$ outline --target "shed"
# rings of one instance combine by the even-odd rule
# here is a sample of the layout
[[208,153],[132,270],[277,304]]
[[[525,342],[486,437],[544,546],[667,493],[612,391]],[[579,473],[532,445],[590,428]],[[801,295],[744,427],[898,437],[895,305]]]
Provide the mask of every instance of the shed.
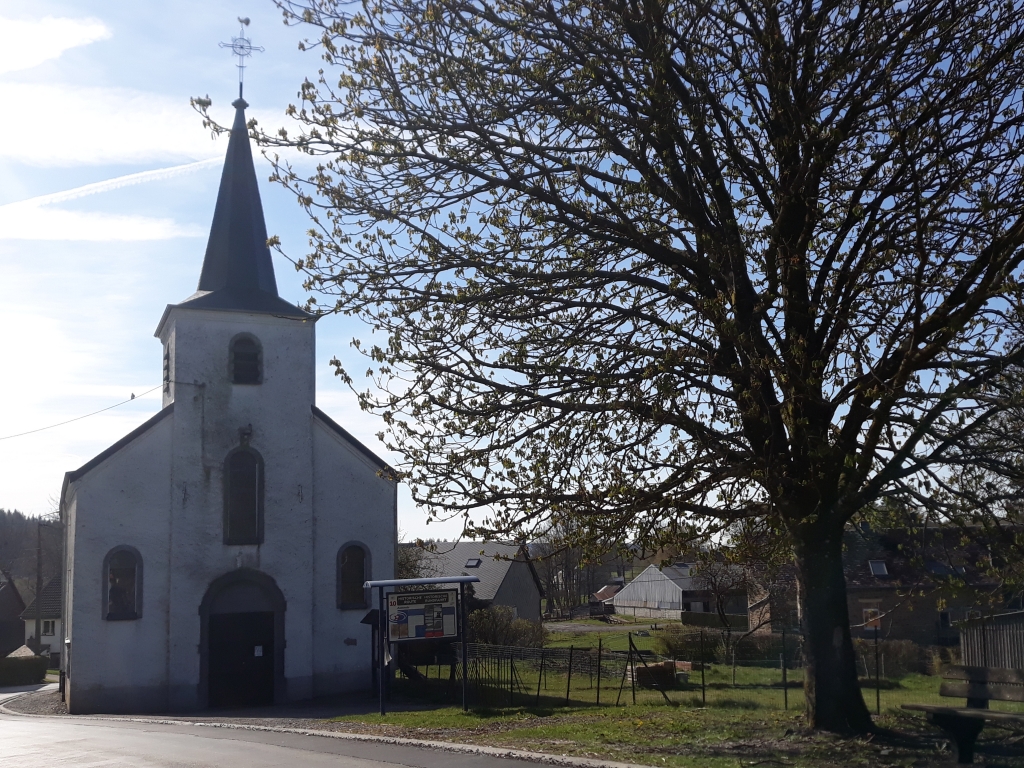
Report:
[[649,618],[665,618],[678,619],[680,613],[686,611],[709,612],[713,609],[711,594],[703,588],[695,574],[696,566],[692,563],[678,563],[668,566],[650,565],[616,594],[611,599],[617,613]]
[[969,619],[959,624],[962,663],[970,666],[989,667],[1009,669],[1024,669],[1024,611],[1016,611],[989,616]]

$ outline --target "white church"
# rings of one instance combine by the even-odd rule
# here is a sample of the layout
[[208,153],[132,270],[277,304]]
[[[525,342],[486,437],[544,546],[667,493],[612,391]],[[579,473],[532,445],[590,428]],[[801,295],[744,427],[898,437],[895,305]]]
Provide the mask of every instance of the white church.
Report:
[[66,528],[63,661],[67,707],[71,713],[184,711],[207,707],[267,704],[368,688],[371,680],[370,627],[360,623],[370,606],[364,580],[393,578],[397,525],[397,486],[386,464],[315,405],[315,318],[278,296],[244,112],[247,103],[239,98],[197,293],[165,309],[155,332],[163,347],[163,407],[154,417],[65,478],[60,502]]

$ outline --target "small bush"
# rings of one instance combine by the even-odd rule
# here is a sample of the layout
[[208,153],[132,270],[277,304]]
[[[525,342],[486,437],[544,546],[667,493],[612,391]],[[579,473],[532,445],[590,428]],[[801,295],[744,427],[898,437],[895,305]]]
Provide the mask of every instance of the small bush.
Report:
[[[878,643],[879,668],[879,676],[890,679],[898,679],[910,674],[926,671],[926,659],[922,647],[909,640],[883,640]],[[855,638],[853,642],[859,670],[862,676],[873,679],[876,675],[875,664],[875,645],[873,639]]]
[[711,663],[732,664],[734,651],[736,663],[770,660],[775,665],[784,650],[788,663],[792,664],[800,656],[800,639],[790,634],[784,640],[781,634],[758,634],[739,639],[741,633],[728,633],[721,631],[704,631],[703,647],[705,651],[701,660],[701,632],[682,625],[670,625],[658,636],[655,646],[656,652],[665,657],[694,661],[705,661]]
[[[782,633],[764,633],[749,636],[734,642],[735,657],[737,662],[764,660],[771,660],[774,664],[784,652],[788,663],[791,663],[800,656],[800,638],[789,634],[783,638]],[[723,659],[723,663],[731,663],[731,657]]]
[[16,657],[0,658],[0,686],[8,686],[29,685],[43,682],[49,665],[49,656],[27,656],[25,657]]
[[657,637],[655,641],[655,652],[662,656],[679,660],[712,662],[716,660],[716,651],[720,641],[717,633],[704,632],[703,649],[703,656],[701,642],[701,632],[679,625],[669,625]]
[[497,645],[541,648],[547,641],[548,633],[541,623],[515,618],[512,609],[507,606],[494,606],[472,612],[468,618],[468,639],[473,642]]
[[925,649],[926,663],[926,674],[937,676],[941,676],[948,665],[957,665],[961,663],[961,656],[959,647],[934,646],[930,646]]

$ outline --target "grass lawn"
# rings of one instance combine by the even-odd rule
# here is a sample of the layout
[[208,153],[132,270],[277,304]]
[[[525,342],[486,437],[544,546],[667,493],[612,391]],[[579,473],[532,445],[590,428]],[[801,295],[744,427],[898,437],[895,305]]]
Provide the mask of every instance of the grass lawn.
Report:
[[[829,735],[808,733],[803,724],[802,669],[787,669],[788,690],[784,696],[779,666],[736,666],[715,663],[706,667],[702,694],[700,671],[691,672],[689,683],[666,691],[673,705],[666,704],[659,691],[637,687],[635,705],[629,682],[625,682],[620,701],[623,706],[615,706],[623,674],[607,668],[601,683],[601,706],[596,706],[596,676],[580,672],[572,677],[566,706],[567,678],[563,667],[545,666],[542,678],[536,663],[516,662],[516,686],[509,692],[506,666],[499,685],[471,685],[470,702],[475,708],[467,714],[450,705],[458,701],[459,686],[448,686],[446,667],[441,680],[435,667],[429,680],[416,683],[404,680],[395,691],[397,702],[433,703],[437,709],[339,718],[356,730],[434,740],[464,742],[654,765],[709,768],[755,765],[816,766],[923,766],[953,764],[941,732],[925,723],[923,715],[899,709],[904,703],[958,704],[938,696],[940,677],[916,674],[885,683],[878,697],[880,712],[875,723],[888,731],[863,739],[844,739]],[[1024,726],[1010,731],[988,725],[980,743],[990,743],[990,753],[979,765],[1024,767]],[[874,714],[877,699],[870,681],[863,681],[865,703]],[[1020,704],[993,702],[993,709],[1024,709]],[[1001,753],[994,760],[991,749]]]
[[[605,623],[599,620],[590,620],[586,621],[573,621],[574,624],[592,623],[602,629],[582,631],[566,631],[555,629],[549,624],[549,636],[545,647],[550,648],[597,648],[600,638],[603,649],[617,651],[628,651],[628,633],[634,634],[634,643],[640,650],[652,650],[657,636],[665,625],[661,623],[657,624],[658,630],[653,629],[654,624],[650,619],[643,623],[619,625]],[[642,636],[637,633],[647,633]]]
[[[593,631],[573,632],[552,632],[545,647],[550,648],[568,648],[572,646],[579,648],[597,648],[600,638],[603,649],[615,651],[628,651],[628,632],[636,631],[636,627],[625,626],[610,628],[606,631],[597,632]],[[650,638],[635,638],[638,645],[640,640],[648,641]]]
[[[853,739],[805,732],[801,712],[737,707],[724,698],[716,706],[694,709],[654,706],[538,708],[524,707],[479,709],[464,713],[458,708],[449,707],[427,711],[403,712],[385,715],[356,715],[337,718],[355,730],[424,739],[462,742],[682,768],[719,768],[754,765],[817,766],[887,766],[922,767],[952,762],[937,731],[925,725],[923,719],[902,713],[883,714],[878,723],[900,733]],[[1008,756],[986,761],[989,766],[1024,766],[1024,756]],[[1006,733],[994,728],[983,733],[983,740],[1002,739],[996,747],[1005,750]]]

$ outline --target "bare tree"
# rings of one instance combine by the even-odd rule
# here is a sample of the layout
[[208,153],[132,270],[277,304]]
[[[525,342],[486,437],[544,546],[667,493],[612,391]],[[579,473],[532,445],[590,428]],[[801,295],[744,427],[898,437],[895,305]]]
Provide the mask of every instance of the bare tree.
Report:
[[[308,2],[281,0],[289,21],[311,26],[327,67],[301,87],[297,133],[258,134],[264,144],[294,147],[322,159],[311,176],[276,169],[312,217],[311,253],[299,261],[318,307],[360,316],[388,339],[366,347],[378,388],[362,393],[362,405],[384,416],[390,448],[405,456],[404,477],[427,510],[462,512],[467,530],[529,539],[563,518],[594,541],[631,541],[648,548],[707,539],[746,517],[769,519],[792,548],[801,589],[808,718],[813,727],[861,732],[872,727],[857,681],[841,556],[843,526],[879,495],[933,504],[925,483],[943,487],[957,470],[989,460],[972,440],[1006,405],[991,398],[989,386],[1023,351],[1006,331],[1019,328],[1024,202],[1021,96],[1024,84],[1024,16],[1013,2],[758,0],[581,3],[573,0]],[[946,488],[957,501],[943,510],[996,508],[996,486]],[[1002,477],[1018,469],[993,460],[988,468]]]

